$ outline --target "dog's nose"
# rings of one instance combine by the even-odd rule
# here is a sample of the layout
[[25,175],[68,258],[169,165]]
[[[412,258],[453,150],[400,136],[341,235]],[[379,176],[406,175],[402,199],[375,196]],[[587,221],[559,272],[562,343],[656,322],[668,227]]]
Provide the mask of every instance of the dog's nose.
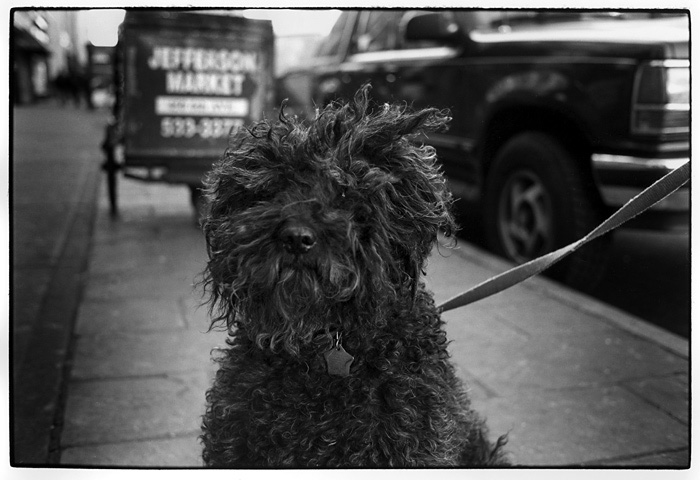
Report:
[[303,254],[312,249],[316,242],[316,238],[314,232],[308,227],[296,225],[284,227],[281,233],[282,244],[287,252],[295,254]]

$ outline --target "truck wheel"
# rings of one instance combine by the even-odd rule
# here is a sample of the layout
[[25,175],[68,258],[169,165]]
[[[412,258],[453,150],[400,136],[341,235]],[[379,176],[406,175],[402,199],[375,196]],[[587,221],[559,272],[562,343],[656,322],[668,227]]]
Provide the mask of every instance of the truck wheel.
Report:
[[[573,155],[558,141],[549,135],[537,132],[526,132],[513,137],[498,151],[486,182],[485,199],[485,224],[487,247],[496,253],[519,264],[524,263],[579,239],[587,234],[603,220],[602,209],[592,183],[587,182]],[[548,275],[573,287],[585,290],[591,290],[602,277],[607,262],[610,240],[608,235],[589,243],[550,268]]]

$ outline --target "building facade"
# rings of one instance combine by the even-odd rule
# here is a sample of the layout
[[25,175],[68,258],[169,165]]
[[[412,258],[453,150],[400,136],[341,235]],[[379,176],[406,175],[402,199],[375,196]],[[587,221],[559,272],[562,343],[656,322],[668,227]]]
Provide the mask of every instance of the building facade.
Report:
[[61,75],[78,75],[84,72],[87,64],[86,35],[80,25],[79,10],[39,10],[17,9],[12,11],[11,51],[13,68],[11,82],[13,99],[16,104],[30,104],[54,94],[54,81]]

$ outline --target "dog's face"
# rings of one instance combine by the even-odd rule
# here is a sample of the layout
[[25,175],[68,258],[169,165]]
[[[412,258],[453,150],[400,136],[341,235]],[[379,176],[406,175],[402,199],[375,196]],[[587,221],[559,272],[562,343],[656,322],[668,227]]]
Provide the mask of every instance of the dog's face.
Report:
[[231,138],[225,155],[214,167],[205,184],[209,210],[203,223],[210,257],[204,277],[212,305],[219,313],[214,322],[224,322],[230,327],[244,328],[260,347],[283,348],[293,354],[320,331],[341,327],[350,317],[377,310],[414,294],[423,264],[441,230],[449,236],[456,227],[449,212],[451,198],[435,165],[435,149],[417,144],[414,137],[423,131],[443,128],[448,119],[444,113],[433,109],[410,113],[397,106],[370,111],[367,89],[361,90],[351,104],[328,106],[307,127],[283,116],[278,124],[260,123],[251,130],[240,130]]

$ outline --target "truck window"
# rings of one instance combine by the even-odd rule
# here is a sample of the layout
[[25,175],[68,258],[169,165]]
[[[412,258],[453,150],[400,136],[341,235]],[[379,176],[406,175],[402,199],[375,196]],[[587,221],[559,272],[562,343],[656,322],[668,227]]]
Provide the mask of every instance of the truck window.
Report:
[[355,16],[350,14],[355,12],[346,11],[342,12],[325,41],[321,43],[320,47],[316,54],[317,57],[330,57],[339,55],[341,52],[342,41],[344,37],[344,32],[349,23]]
[[358,28],[355,36],[353,40],[352,53],[360,53],[387,50],[393,50],[398,48],[398,28],[401,18],[404,14],[404,11],[389,10],[365,10],[360,13]]
[[[351,49],[351,53],[360,53],[393,50],[427,48],[441,46],[437,41],[413,41],[409,42],[404,39],[403,30],[405,23],[417,11],[393,10],[365,10],[360,12],[358,27],[353,38]],[[453,17],[453,12],[446,11],[441,14]]]

